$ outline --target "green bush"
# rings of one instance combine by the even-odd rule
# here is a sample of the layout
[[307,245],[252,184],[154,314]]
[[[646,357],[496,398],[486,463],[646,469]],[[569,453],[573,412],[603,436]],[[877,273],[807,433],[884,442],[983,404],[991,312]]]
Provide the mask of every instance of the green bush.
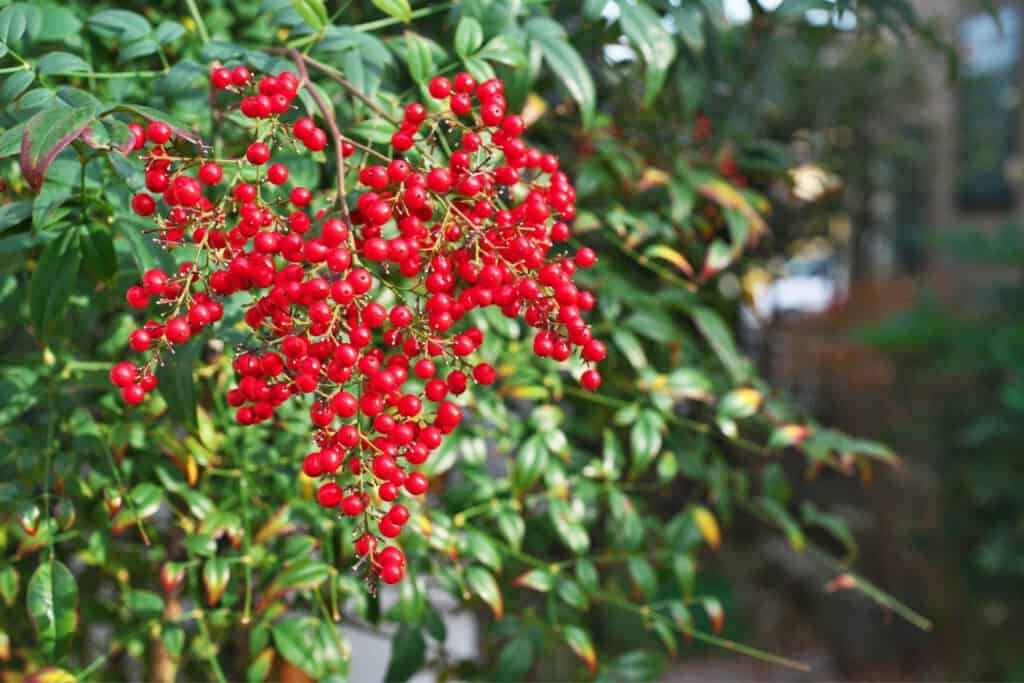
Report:
[[[3,429],[0,546],[0,659],[8,670],[69,678],[263,680],[291,666],[318,680],[342,680],[352,653],[333,622],[340,620],[395,636],[388,678],[401,681],[425,666],[470,679],[578,678],[657,679],[668,656],[691,638],[789,666],[800,665],[724,639],[722,603],[700,583],[702,559],[722,542],[726,522],[749,514],[784,533],[795,552],[850,556],[853,542],[841,519],[792,498],[780,459],[801,456],[809,469],[849,473],[859,464],[896,460],[886,448],[809,423],[770,392],[738,349],[731,331],[736,306],[720,279],[768,229],[765,190],[782,178],[788,163],[782,148],[759,138],[759,122],[744,114],[745,68],[772,41],[828,39],[834,29],[807,23],[804,11],[853,12],[848,2],[788,0],[742,27],[729,26],[718,2],[513,3],[477,0],[410,7],[407,0],[204,3],[90,4],[10,3],[0,9],[3,205],[0,209],[0,423]],[[601,262],[580,278],[599,298],[589,320],[611,348],[600,393],[589,393],[532,353],[525,327],[494,314],[477,317],[500,378],[494,389],[474,388],[461,403],[473,417],[426,465],[433,486],[401,540],[409,566],[395,605],[383,610],[378,590],[351,571],[353,522],[321,511],[299,464],[311,446],[307,404],[285,404],[270,427],[240,428],[224,398],[233,381],[231,348],[246,339],[239,300],[228,305],[220,329],[182,348],[160,369],[156,399],[125,409],[106,379],[135,325],[123,294],[149,267],[173,268],[172,256],[156,246],[128,205],[143,182],[142,163],[124,152],[131,123],[158,118],[209,142],[220,156],[239,157],[242,141],[210,108],[209,64],[245,64],[267,73],[296,66],[291,49],[306,57],[317,92],[330,102],[341,131],[387,155],[391,116],[423,93],[431,75],[466,69],[479,79],[502,77],[510,111],[524,109],[531,143],[558,154],[577,187],[576,243],[596,248]],[[490,611],[481,661],[453,661],[435,654],[445,638],[442,616],[427,597],[428,586]],[[904,23],[901,0],[857,3],[858,32],[870,35]],[[339,163],[329,154],[292,168],[321,197],[334,191]],[[892,608],[900,605],[841,565],[843,583]],[[623,651],[622,630],[650,631],[644,646]],[[368,153],[358,151],[348,165],[348,189]],[[319,104],[304,93],[300,108],[317,114]]]

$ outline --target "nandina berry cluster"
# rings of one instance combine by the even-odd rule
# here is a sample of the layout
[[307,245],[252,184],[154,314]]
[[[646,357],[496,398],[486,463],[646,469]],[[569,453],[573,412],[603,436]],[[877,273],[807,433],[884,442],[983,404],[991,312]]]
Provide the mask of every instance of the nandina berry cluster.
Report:
[[588,366],[579,379],[584,387],[596,390],[602,378],[594,366],[607,352],[580,315],[594,306],[594,296],[572,283],[576,270],[594,265],[595,252],[585,247],[570,255],[552,249],[569,239],[576,192],[554,157],[526,145],[522,117],[507,113],[502,81],[493,79],[477,84],[469,73],[434,78],[429,85],[432,103],[410,102],[386,153],[342,136],[337,141],[339,174],[358,163],[358,198],[350,208],[340,190],[316,209],[312,189],[289,183],[289,167],[273,156],[324,151],[332,137],[311,118],[296,115],[292,102],[305,83],[291,71],[257,78],[245,66],[213,69],[210,81],[246,131],[248,146],[239,158],[218,159],[180,137],[164,122],[134,125],[135,149],[146,163],[145,188],[131,199],[134,213],[150,219],[163,246],[190,251],[188,260],[172,273],[150,269],[127,293],[128,304],[142,310],[158,305],[161,313],[130,335],[130,349],[148,355],[141,365],[126,360],[112,367],[110,378],[128,404],[138,404],[157,384],[154,371],[165,355],[223,317],[223,298],[247,294],[244,316],[251,340],[233,359],[238,384],[225,396],[241,425],[272,421],[277,407],[295,397],[309,397],[313,450],[302,460],[303,473],[320,481],[315,496],[320,505],[356,520],[355,552],[387,584],[400,580],[406,570],[402,550],[382,543],[399,535],[411,516],[399,495],[422,496],[430,483],[417,469],[464,418],[455,400],[472,382],[486,386],[496,381],[496,368],[477,357],[485,334],[467,314],[491,306],[534,327],[533,353],[564,362],[576,351]]

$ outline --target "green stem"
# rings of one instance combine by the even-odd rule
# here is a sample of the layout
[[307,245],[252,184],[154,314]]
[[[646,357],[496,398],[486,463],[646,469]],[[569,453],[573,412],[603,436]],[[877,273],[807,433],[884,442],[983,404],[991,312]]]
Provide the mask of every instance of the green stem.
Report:
[[194,0],[185,0],[191,15],[196,24],[200,37],[204,44],[204,45],[210,41],[210,36],[200,11]]

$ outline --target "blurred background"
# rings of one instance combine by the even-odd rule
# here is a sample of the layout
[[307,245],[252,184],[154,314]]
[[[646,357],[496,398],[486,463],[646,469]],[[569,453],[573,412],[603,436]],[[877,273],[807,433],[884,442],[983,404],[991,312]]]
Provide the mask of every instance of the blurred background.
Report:
[[[784,63],[760,72],[768,97],[756,103],[776,139],[787,139],[794,158],[792,195],[773,218],[773,254],[741,275],[743,342],[767,378],[825,423],[890,444],[904,459],[900,470],[883,472],[862,491],[854,485],[809,487],[805,495],[849,508],[866,573],[936,620],[934,636],[877,620],[835,594],[822,594],[782,540],[729,548],[722,570],[760,643],[803,641],[807,656],[822,662],[835,676],[861,679],[1024,678],[1021,602],[1024,573],[1024,316],[1021,188],[1024,181],[1021,147],[1022,3],[918,0],[912,3],[923,23],[951,42],[955,54],[944,56],[932,46],[898,39],[872,45],[794,46]],[[677,680],[755,677],[755,673],[715,656],[703,671],[688,664]],[[726,2],[731,21],[741,24],[752,21],[747,2]],[[782,583],[784,592],[763,590]]]

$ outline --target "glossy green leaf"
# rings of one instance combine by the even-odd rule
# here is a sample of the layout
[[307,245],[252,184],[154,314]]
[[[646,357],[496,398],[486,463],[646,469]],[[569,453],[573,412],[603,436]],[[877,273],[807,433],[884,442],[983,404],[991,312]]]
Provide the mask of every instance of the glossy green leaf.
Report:
[[54,560],[41,563],[32,576],[27,587],[27,609],[41,649],[48,661],[62,658],[78,625],[78,591],[75,578],[62,562]]
[[567,547],[575,554],[583,554],[590,548],[590,538],[582,521],[569,504],[560,500],[553,500],[549,507],[549,516],[556,531]]
[[194,370],[204,344],[202,339],[192,339],[188,343],[175,347],[173,355],[168,356],[164,364],[157,371],[159,391],[167,403],[169,412],[176,421],[192,430],[197,429],[196,398],[196,384],[194,378]]
[[457,55],[464,59],[474,55],[480,48],[483,44],[484,36],[484,31],[478,20],[470,16],[464,16],[457,25],[454,40],[454,48]]
[[493,675],[488,679],[503,683],[515,683],[526,680],[536,655],[535,648],[532,640],[525,635],[518,635],[503,646],[498,656]]

